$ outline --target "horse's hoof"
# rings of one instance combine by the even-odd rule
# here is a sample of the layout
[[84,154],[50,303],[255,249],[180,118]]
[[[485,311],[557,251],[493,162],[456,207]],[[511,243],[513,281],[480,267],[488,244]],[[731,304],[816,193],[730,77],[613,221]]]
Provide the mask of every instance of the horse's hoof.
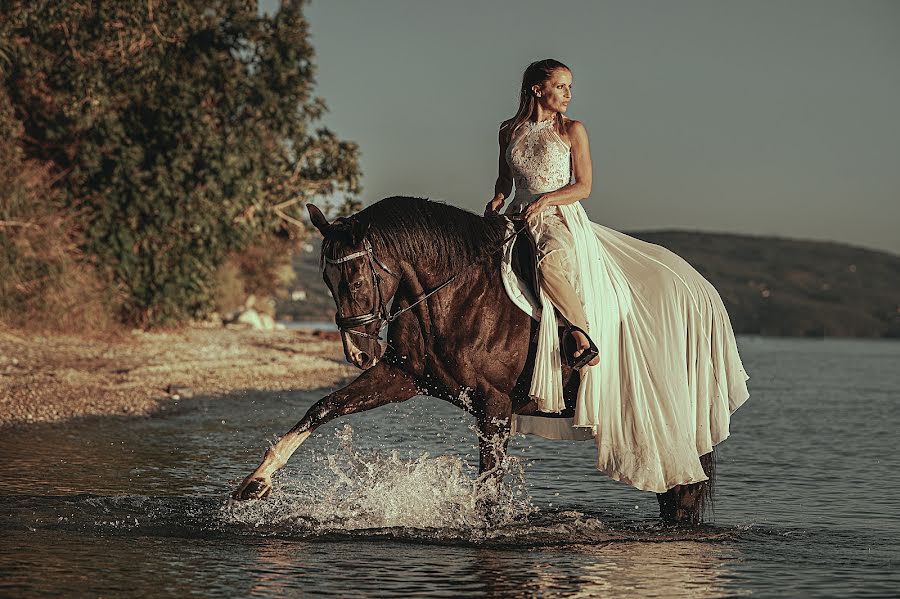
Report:
[[265,499],[271,494],[272,486],[270,482],[266,480],[258,478],[254,478],[241,485],[234,493],[232,497],[237,500]]

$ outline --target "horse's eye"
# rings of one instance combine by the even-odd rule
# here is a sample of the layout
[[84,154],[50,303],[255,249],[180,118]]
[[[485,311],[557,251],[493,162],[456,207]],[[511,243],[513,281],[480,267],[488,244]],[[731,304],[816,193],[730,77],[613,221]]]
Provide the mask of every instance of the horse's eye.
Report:
[[354,282],[353,282],[351,286],[352,291],[353,290],[359,290],[362,286],[362,281],[358,280]]

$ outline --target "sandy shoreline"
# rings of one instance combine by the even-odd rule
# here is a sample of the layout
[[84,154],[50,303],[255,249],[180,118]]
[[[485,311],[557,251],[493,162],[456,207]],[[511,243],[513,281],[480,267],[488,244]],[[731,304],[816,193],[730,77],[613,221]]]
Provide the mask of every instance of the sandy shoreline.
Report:
[[245,390],[305,390],[334,386],[360,372],[344,361],[341,344],[334,334],[322,335],[298,330],[264,331],[224,328],[187,328],[176,332],[134,332],[112,340],[96,340],[64,335],[27,336],[22,332],[0,330],[0,425],[59,421],[86,415],[147,415],[171,400],[177,393],[181,397],[219,395]]

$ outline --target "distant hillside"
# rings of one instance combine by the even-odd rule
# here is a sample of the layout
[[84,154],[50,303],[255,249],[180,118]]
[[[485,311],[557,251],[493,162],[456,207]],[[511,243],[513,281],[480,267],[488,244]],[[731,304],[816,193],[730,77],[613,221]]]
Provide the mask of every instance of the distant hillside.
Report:
[[[833,243],[738,235],[680,231],[643,232],[628,233],[640,239],[666,247],[684,258],[713,283],[722,297],[737,333],[781,336],[900,337],[900,256]],[[321,278],[318,266],[319,249],[317,240],[311,251],[302,253],[295,260],[299,286],[306,290],[307,300],[300,302],[281,302],[278,316],[304,320],[332,320],[334,315],[334,304]]]
[[778,238],[676,231],[631,233],[636,237],[668,248],[686,259],[716,287],[725,302],[736,333],[782,336],[811,336],[900,337],[900,256],[829,242],[801,241]]

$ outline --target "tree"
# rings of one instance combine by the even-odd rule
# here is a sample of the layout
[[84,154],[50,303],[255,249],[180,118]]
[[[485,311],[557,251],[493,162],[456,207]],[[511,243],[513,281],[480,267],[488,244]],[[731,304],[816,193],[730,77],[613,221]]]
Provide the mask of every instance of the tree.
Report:
[[303,236],[301,213],[304,202],[315,195],[342,194],[350,204],[359,190],[358,148],[323,127],[312,128],[326,110],[323,100],[313,95],[315,68],[301,2],[286,3],[273,15],[259,15],[255,2],[231,0],[154,1],[98,0],[65,2],[45,1],[5,2],[0,9],[0,57],[4,90],[23,133],[18,142],[27,159],[50,165],[50,175],[63,193],[68,209],[79,215],[86,253],[105,269],[122,299],[119,316],[130,325],[151,326],[203,315],[213,304],[216,271],[229,254],[276,239],[295,240]]

